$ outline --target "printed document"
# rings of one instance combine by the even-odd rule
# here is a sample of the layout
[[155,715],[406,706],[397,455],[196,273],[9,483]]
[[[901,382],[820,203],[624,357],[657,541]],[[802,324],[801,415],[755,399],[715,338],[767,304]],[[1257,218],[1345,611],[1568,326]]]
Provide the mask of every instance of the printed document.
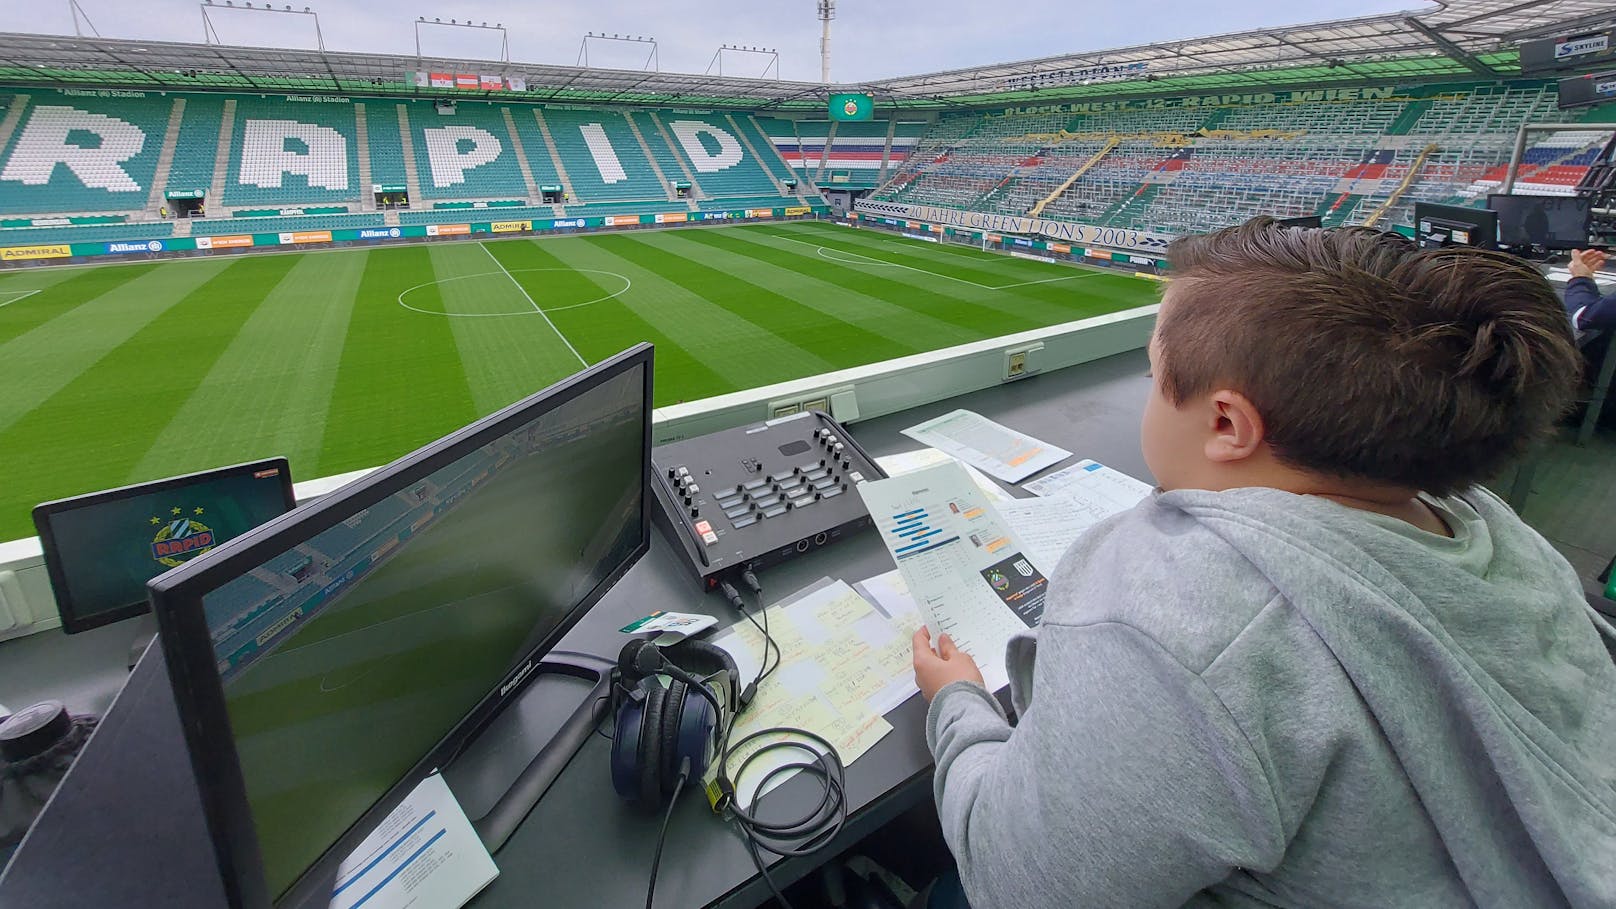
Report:
[[1009,637],[1037,624],[1042,615],[1047,584],[1045,575],[1013,528],[985,498],[960,464],[946,463],[897,477],[861,484],[858,488],[916,606],[934,639],[945,634],[975,659],[991,689],[996,690],[1008,682],[1003,658]]
[[456,909],[466,903],[498,875],[498,869],[441,775],[435,773],[424,780],[341,864],[329,909]]
[[1017,483],[1071,456],[1071,452],[1014,431],[973,412],[960,409],[904,430],[903,434],[955,457],[1007,482]]

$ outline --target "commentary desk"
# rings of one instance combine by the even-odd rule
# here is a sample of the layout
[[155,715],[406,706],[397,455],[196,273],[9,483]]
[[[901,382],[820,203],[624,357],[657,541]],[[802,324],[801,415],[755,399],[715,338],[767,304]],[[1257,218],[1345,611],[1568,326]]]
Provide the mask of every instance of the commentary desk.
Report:
[[[0,907],[215,906],[223,900],[160,655],[154,647],[137,667],[79,761],[0,880]],[[535,906],[619,907],[643,904],[660,818],[629,808],[614,795],[609,779],[607,738],[592,735],[495,858],[501,875],[469,905],[478,909]],[[1139,419],[1149,387],[1145,351],[1137,350],[852,425],[851,434],[876,458],[920,447],[900,430],[956,408],[965,408],[1148,481],[1139,445]],[[850,819],[837,841],[815,856],[778,861],[770,871],[782,888],[930,795],[932,762],[924,741],[925,704],[917,695],[887,715],[894,730],[846,770]],[[670,824],[657,885],[657,906],[756,906],[770,895],[737,833],[693,789],[682,796]],[[84,642],[52,631],[0,645],[0,700],[15,708],[53,694],[78,710],[101,710],[121,680],[126,641],[108,627]],[[494,721],[444,774],[470,816],[477,817],[548,739],[588,688],[581,682],[546,675]],[[725,626],[740,619],[721,597],[705,594],[655,529],[650,551],[555,648],[614,658],[624,639],[615,629],[656,609],[711,613]],[[856,582],[894,567],[873,528],[762,574],[766,601],[773,602],[824,576]],[[816,781],[799,775],[762,800],[764,816],[801,813],[819,794]]]

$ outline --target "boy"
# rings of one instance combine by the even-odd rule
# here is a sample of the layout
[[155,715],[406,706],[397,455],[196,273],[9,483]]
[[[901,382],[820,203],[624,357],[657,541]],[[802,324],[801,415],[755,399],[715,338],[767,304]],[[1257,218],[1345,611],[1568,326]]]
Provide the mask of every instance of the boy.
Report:
[[1470,249],[1418,251],[1408,240],[1368,230],[1280,228],[1267,219],[1172,244],[1172,273],[1150,349],[1154,385],[1142,419],[1142,450],[1161,488],[1141,505],[1088,531],[1055,569],[1041,626],[1012,640],[1006,655],[1019,724],[1009,725],[969,659],[944,638],[935,654],[923,628],[915,638],[916,679],[931,702],[928,725],[939,814],[972,907],[1449,907],[1616,907],[1616,671],[1571,566],[1495,497],[1478,486],[1550,430],[1574,387],[1579,362],[1564,311],[1545,280],[1521,261]]

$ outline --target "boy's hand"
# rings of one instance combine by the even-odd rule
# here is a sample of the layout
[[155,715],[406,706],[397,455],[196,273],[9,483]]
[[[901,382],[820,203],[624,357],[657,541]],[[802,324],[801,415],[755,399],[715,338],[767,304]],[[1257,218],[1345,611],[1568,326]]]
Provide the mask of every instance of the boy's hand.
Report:
[[939,638],[937,651],[933,651],[929,631],[924,624],[913,635],[913,663],[917,685],[926,701],[930,702],[942,688],[955,681],[972,681],[985,687],[985,682],[973,659],[957,647],[946,633]]
[[1592,278],[1597,271],[1604,265],[1607,257],[1605,253],[1599,250],[1572,250],[1568,270],[1572,277]]

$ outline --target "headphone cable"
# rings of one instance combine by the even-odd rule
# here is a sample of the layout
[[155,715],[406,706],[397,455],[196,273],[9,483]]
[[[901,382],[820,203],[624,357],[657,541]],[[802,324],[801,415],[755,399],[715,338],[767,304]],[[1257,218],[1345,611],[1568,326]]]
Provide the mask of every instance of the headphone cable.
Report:
[[665,812],[658,836],[649,878],[645,905],[646,909],[652,909],[660,861],[671,816],[690,774],[690,760],[688,756],[681,760],[678,782]]

